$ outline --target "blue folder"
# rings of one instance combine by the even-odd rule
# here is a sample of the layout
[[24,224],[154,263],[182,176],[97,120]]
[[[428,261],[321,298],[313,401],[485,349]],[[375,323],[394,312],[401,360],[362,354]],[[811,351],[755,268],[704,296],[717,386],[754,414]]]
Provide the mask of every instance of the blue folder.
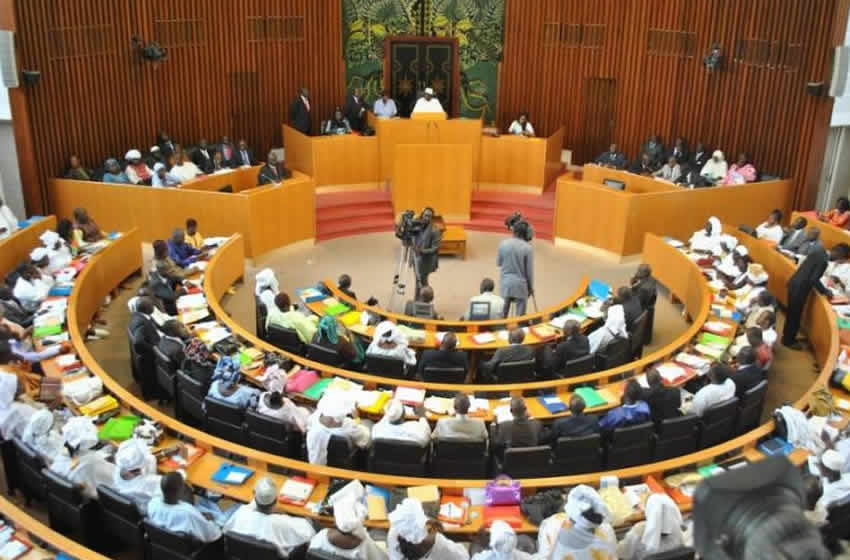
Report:
[[[550,394],[546,395],[541,395],[536,398],[540,403],[549,413],[554,414],[565,412],[567,409],[567,405],[554,394]],[[558,399],[557,401],[547,402],[547,399]]]
[[[212,476],[212,480],[221,484],[238,485],[244,484],[254,473],[254,470],[228,463],[223,463],[219,468]],[[230,479],[231,475],[240,477],[238,481]]]
[[588,286],[588,294],[602,300],[604,300],[608,298],[611,292],[611,286],[599,280],[591,280]]

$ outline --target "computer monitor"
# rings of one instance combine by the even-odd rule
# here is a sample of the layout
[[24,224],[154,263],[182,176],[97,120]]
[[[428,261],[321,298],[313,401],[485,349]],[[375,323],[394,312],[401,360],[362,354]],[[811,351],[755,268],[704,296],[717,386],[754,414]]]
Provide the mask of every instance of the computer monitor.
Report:
[[470,302],[470,320],[488,320],[490,317],[490,302]]
[[625,182],[615,179],[611,179],[607,178],[602,181],[604,185],[617,190],[625,190]]

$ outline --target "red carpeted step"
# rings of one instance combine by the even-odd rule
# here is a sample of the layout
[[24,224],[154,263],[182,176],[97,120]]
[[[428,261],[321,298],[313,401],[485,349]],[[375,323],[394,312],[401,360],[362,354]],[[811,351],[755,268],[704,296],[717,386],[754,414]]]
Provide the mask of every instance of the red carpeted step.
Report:
[[354,217],[326,222],[321,221],[317,223],[316,239],[320,241],[340,237],[365,233],[385,231],[390,232],[394,230],[394,224],[392,219],[379,217],[368,216],[364,217]]
[[317,209],[344,206],[351,206],[381,204],[391,204],[391,196],[389,192],[383,191],[368,190],[368,191],[347,191],[317,194],[316,199],[316,205]]
[[371,204],[366,205],[333,206],[325,208],[317,209],[317,222],[329,222],[358,217],[369,217],[384,218],[393,221],[393,215],[392,205]]

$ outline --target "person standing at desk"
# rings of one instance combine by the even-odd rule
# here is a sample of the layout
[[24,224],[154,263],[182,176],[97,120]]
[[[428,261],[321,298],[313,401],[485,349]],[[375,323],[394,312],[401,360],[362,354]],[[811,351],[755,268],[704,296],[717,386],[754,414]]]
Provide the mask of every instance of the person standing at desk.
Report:
[[429,87],[424,89],[424,96],[418,99],[413,109],[412,113],[441,113],[445,112],[439,100],[434,95],[434,90]]
[[310,92],[306,87],[302,87],[290,107],[290,119],[294,128],[303,134],[309,135],[311,130],[311,111]]
[[346,100],[344,110],[344,114],[350,123],[351,129],[358,132],[362,132],[365,123],[366,105],[362,95],[362,90],[356,87],[353,92]]
[[373,112],[377,118],[391,118],[397,116],[398,111],[395,101],[391,98],[388,90],[383,90],[381,98],[375,101],[373,108]]
[[433,224],[434,209],[426,207],[419,218],[425,225],[414,240],[413,251],[413,256],[416,266],[416,290],[415,297],[418,298],[423,287],[428,285],[428,276],[438,269],[439,256],[438,255],[442,234]]
[[786,317],[782,341],[783,345],[794,350],[801,350],[802,346],[796,339],[800,326],[802,312],[813,288],[826,297],[831,297],[831,292],[822,284],[821,279],[828,265],[829,257],[823,248],[819,247],[805,257],[787,283],[788,295]]
[[609,147],[608,151],[601,154],[595,159],[595,163],[604,167],[618,169],[624,169],[626,166],[626,158],[624,154],[618,150],[618,146],[613,142]]
[[534,137],[535,133],[533,127],[529,121],[527,113],[524,112],[519,115],[517,119],[513,121],[508,130],[508,133],[514,135],[520,135],[528,137]]
[[512,302],[516,305],[515,314],[519,316],[526,314],[527,299],[534,295],[533,286],[533,273],[534,265],[533,250],[530,243],[529,226],[526,221],[520,221],[513,226],[513,237],[502,241],[499,246],[497,264],[500,268],[500,278],[501,294],[505,302],[503,312],[504,318],[509,315]]

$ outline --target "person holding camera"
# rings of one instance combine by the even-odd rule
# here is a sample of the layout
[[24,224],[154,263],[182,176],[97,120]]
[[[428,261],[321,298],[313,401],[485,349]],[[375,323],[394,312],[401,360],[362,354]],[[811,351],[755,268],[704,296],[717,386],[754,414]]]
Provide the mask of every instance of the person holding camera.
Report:
[[503,316],[507,317],[510,313],[511,303],[515,304],[515,315],[520,316],[526,314],[527,300],[534,295],[533,284],[533,273],[534,265],[533,250],[530,242],[531,236],[529,224],[522,219],[512,224],[511,229],[514,237],[502,241],[499,246],[497,264],[500,268],[500,282],[501,294],[504,300]]
[[419,299],[422,287],[428,286],[428,276],[438,269],[438,255],[442,234],[437,228],[433,227],[434,209],[426,207],[419,218],[422,228],[415,236],[413,244],[413,257],[416,267],[416,287],[415,298]]

